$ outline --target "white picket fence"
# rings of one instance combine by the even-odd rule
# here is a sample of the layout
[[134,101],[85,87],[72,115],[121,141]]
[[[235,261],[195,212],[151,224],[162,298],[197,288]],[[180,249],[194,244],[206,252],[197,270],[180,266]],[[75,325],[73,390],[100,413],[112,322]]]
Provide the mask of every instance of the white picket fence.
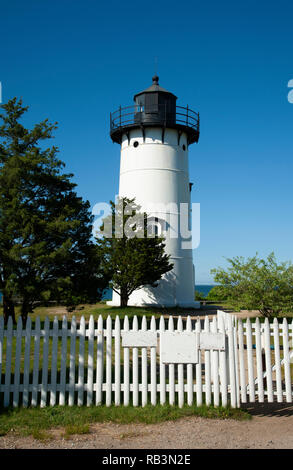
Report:
[[237,323],[238,337],[237,359],[238,364],[237,373],[237,386],[239,390],[241,403],[252,402],[257,401],[261,403],[265,401],[270,402],[274,401],[292,403],[292,368],[291,364],[293,361],[293,324],[291,320],[290,325],[285,317],[280,324],[276,318],[271,322],[267,319],[262,324],[258,318],[253,323],[248,319],[244,322],[239,319]]
[[[0,399],[5,407],[63,405],[125,405],[144,406],[148,403],[177,405],[208,404],[237,407],[246,402],[272,400],[292,402],[291,362],[292,358],[292,323],[274,321],[261,324],[258,319],[253,323],[248,320],[243,322],[221,311],[211,321],[206,317],[204,321],[169,317],[156,321],[153,316],[149,324],[144,316],[140,325],[137,316],[130,321],[127,316],[122,320],[108,317],[105,323],[100,315],[96,322],[92,316],[87,324],[83,316],[78,324],[73,316],[70,324],[64,316],[61,325],[56,317],[51,325],[47,317],[43,325],[38,317],[32,329],[30,317],[24,329],[20,318],[15,329],[10,320],[5,328],[2,316],[0,320]],[[204,341],[199,341],[198,357],[194,363],[165,363],[161,360],[160,339],[165,331],[176,332],[184,338],[184,332],[194,333],[197,338],[225,336],[225,349],[205,345]],[[127,332],[133,332],[133,338],[145,338],[152,337],[151,346],[144,342],[126,347],[123,342]]]

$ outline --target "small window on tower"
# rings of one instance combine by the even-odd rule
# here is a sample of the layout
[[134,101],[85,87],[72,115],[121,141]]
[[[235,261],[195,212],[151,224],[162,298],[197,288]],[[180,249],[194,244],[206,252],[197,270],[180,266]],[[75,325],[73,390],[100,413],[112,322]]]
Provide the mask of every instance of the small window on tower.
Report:
[[135,141],[133,145],[135,148],[138,147],[139,143],[138,141]]
[[184,143],[182,146],[182,148],[185,152],[186,148],[185,144]]

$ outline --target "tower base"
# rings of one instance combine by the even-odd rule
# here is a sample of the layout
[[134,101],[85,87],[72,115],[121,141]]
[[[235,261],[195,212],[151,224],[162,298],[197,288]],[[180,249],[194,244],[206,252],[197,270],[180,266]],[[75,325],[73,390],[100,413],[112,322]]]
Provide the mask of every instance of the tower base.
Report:
[[[168,308],[175,308],[173,307],[188,308],[199,309],[200,307],[200,302],[198,301],[184,302],[178,302],[177,304],[171,303],[167,304],[159,303],[151,303],[135,302],[131,302],[131,300],[128,304],[129,307],[147,307]],[[114,299],[116,300],[106,301],[107,305],[116,307],[120,307],[120,300],[118,299]]]
[[[191,284],[191,288],[187,289],[184,292],[181,284],[179,290],[176,284],[176,277],[173,270],[169,273],[165,274],[156,287],[146,286],[135,291],[129,296],[128,302],[128,306],[137,307],[177,308],[175,307],[199,309],[201,305],[199,301],[194,300],[194,289],[192,288],[193,280]],[[118,307],[120,306],[120,295],[114,291],[112,293],[112,300],[107,302],[107,305]]]

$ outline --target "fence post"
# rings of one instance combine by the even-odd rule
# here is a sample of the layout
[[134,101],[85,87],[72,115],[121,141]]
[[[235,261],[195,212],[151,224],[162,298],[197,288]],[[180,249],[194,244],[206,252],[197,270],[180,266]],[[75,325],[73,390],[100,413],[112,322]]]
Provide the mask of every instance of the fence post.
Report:
[[[143,346],[142,351],[142,379],[142,406],[144,407],[147,403],[148,390],[147,375],[147,348]],[[147,324],[145,315],[144,315],[142,321],[141,331],[147,331]]]
[[289,342],[288,325],[287,320],[285,317],[283,320],[283,343],[284,353],[283,351],[284,357],[283,356],[284,364],[284,372],[285,380],[286,402],[291,404],[292,400],[291,380],[290,371],[290,367],[289,346]]
[[4,407],[8,407],[10,403],[10,394],[11,374],[11,370],[12,348],[12,343],[13,327],[11,315],[8,320],[8,322],[6,332],[6,358],[5,377],[4,398]]
[[94,329],[95,327],[93,315],[91,315],[90,318],[89,322],[88,337],[88,366],[87,387],[87,406],[88,406],[92,405],[93,399],[93,377],[94,355]]
[[[217,407],[219,406],[219,357],[219,353],[217,350],[213,350],[211,354],[212,354],[213,373],[212,378],[213,376],[213,382],[214,388],[213,392],[214,398],[213,403],[214,401],[214,406]],[[217,321],[216,317],[214,317],[211,326],[211,331],[216,334],[218,330],[217,325]]]
[[[228,386],[227,367],[227,363],[226,356],[227,352],[226,347],[224,351],[220,351],[219,356],[220,379],[221,383],[221,396],[222,406],[225,407],[227,406],[228,398],[227,400],[228,395],[227,384]],[[218,316],[219,331],[225,334],[225,346],[227,342],[226,339],[224,320],[222,316]]]
[[[202,404],[202,368],[201,370],[202,362],[201,355],[201,351],[199,348],[198,355],[198,362],[196,365],[196,402],[197,406],[201,406]],[[201,325],[199,317],[197,318],[196,327],[196,331],[199,335],[201,330]]]
[[65,399],[66,379],[66,370],[67,348],[67,337],[68,333],[67,328],[67,320],[66,316],[63,316],[62,327],[62,332],[61,359],[60,381],[59,403],[62,407],[65,403]]
[[69,373],[69,395],[68,402],[69,406],[73,406],[74,404],[75,392],[75,363],[76,341],[76,321],[75,316],[73,316],[71,321],[70,340],[70,352]]
[[247,318],[246,323],[247,346],[247,353],[248,373],[249,395],[249,401],[251,402],[255,402],[255,388],[254,375],[254,371],[252,347],[252,330],[251,323],[249,318]]
[[58,349],[58,319],[55,315],[53,325],[52,349],[51,371],[51,382],[50,386],[51,390],[50,395],[50,406],[54,406],[56,403],[56,393],[57,375],[57,371]]
[[[127,406],[129,405],[129,396],[130,388],[129,367],[129,348],[125,347],[124,350],[124,355],[123,376],[124,396],[124,405]],[[129,320],[127,315],[124,319],[124,323],[123,327],[124,331],[129,331]]]
[[[183,364],[178,364],[178,390],[178,404],[180,408],[182,408],[184,404],[184,373]],[[182,318],[183,317],[179,316],[177,324],[177,331],[182,332],[183,330]]]
[[240,377],[240,382],[241,396],[241,400],[242,404],[247,402],[247,397],[245,379],[245,372],[244,353],[243,328],[243,324],[241,319],[239,319],[238,323],[238,327],[239,349],[239,355]]
[[43,356],[42,373],[41,394],[41,402],[40,406],[45,407],[47,402],[47,398],[48,378],[48,366],[49,344],[49,331],[50,325],[48,317],[46,317],[45,320],[44,329],[43,350]]
[[[156,366],[156,362],[157,364],[156,357],[156,347],[151,347],[150,353],[151,359],[151,403],[152,405],[156,405],[157,401],[157,385]],[[151,319],[151,323],[150,327],[152,332],[156,332],[156,324],[154,316],[153,315]]]
[[[187,364],[187,402],[189,406],[192,406],[193,402],[193,364]],[[192,327],[190,315],[187,316],[186,330],[190,332],[192,332]]]
[[98,322],[97,345],[97,359],[96,382],[96,405],[102,405],[103,380],[104,360],[104,339],[103,320],[102,315],[99,315]]
[[112,320],[110,315],[108,315],[106,323],[106,406],[110,406],[112,401]]
[[[169,403],[170,405],[174,405],[175,401],[175,371],[174,364],[169,364]],[[174,327],[173,318],[172,316],[169,316],[168,327],[168,331],[174,331]]]
[[85,353],[85,320],[84,316],[82,316],[80,321],[79,332],[79,355],[78,376],[78,403],[77,401],[78,406],[82,406],[84,403],[84,375]]
[[231,405],[232,409],[237,407],[236,385],[236,377],[235,364],[234,357],[235,353],[234,348],[234,339],[232,322],[232,318],[233,317],[229,316],[228,321],[228,335],[229,361],[229,365],[230,387],[230,395]]
[[32,393],[31,406],[34,407],[37,405],[38,397],[38,390],[39,372],[40,340],[40,319],[41,318],[37,317],[35,322],[34,343],[34,351],[33,372],[33,382]]
[[121,360],[120,355],[120,320],[118,315],[116,315],[115,326],[115,405],[118,406],[120,405],[121,381],[120,372],[120,365]]
[[233,336],[234,348],[234,364],[235,370],[236,390],[236,406],[239,407],[240,405],[240,400],[239,379],[238,358],[238,351],[237,330],[237,320],[235,316],[233,316],[232,319]]
[[22,348],[22,319],[20,315],[17,322],[16,339],[15,361],[14,372],[13,398],[13,407],[17,407],[19,404],[19,396],[20,374],[20,367]]
[[272,373],[271,357],[270,342],[270,325],[267,317],[265,320],[265,328],[264,332],[265,338],[265,362],[266,378],[266,382],[268,397],[268,402],[273,402],[273,394]]
[[256,346],[256,350],[257,372],[258,394],[258,401],[260,402],[264,402],[264,396],[263,379],[262,358],[262,350],[261,339],[260,324],[259,319],[257,316],[255,323],[255,330]]
[[[166,402],[166,374],[165,363],[164,365],[161,361],[161,356],[160,359],[160,402],[163,406]],[[160,324],[159,329],[160,327],[160,333],[165,331],[165,323],[164,318],[161,314],[160,320]]]
[[[27,407],[28,405],[29,390],[30,368],[30,359],[31,337],[31,319],[32,318],[28,317],[26,322],[25,339],[25,345],[24,362],[24,366],[23,389],[23,407]],[[48,380],[48,370],[47,372],[47,382]],[[48,360],[47,362],[47,370],[48,368]],[[48,339],[48,346],[49,344],[49,337]],[[48,326],[49,324],[49,319],[48,321]]]
[[[132,382],[133,388],[133,406],[138,406],[139,399],[138,394],[139,394],[138,379],[138,348],[134,346],[133,351],[133,384]],[[138,331],[138,322],[136,314],[133,318],[132,329],[134,331]]]
[[279,329],[279,324],[277,318],[274,318],[273,329],[274,327],[274,353],[276,369],[276,375],[277,397],[277,401],[282,403],[283,399],[282,387],[281,368],[280,350]]
[[[211,371],[210,354],[211,354],[209,350],[205,350],[205,354],[204,352],[205,358],[205,394],[206,404],[207,406],[211,405]],[[208,317],[205,317],[204,327],[204,331],[208,333],[210,330],[209,320]]]

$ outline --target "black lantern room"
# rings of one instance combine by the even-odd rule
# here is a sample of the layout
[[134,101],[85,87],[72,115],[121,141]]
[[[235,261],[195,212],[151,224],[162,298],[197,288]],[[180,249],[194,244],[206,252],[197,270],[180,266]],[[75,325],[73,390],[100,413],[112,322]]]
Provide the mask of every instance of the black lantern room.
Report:
[[110,114],[110,136],[114,142],[121,143],[122,135],[125,134],[129,137],[131,129],[140,128],[145,136],[145,128],[150,127],[160,127],[162,130],[162,140],[164,143],[164,134],[166,127],[178,130],[178,141],[183,131],[187,134],[188,142],[190,144],[198,141],[199,137],[199,114],[188,107],[181,107],[176,104],[177,98],[174,94],[161,87],[158,82],[159,78],[156,74],[153,78],[153,82],[150,87],[134,96],[135,105],[122,108]]

